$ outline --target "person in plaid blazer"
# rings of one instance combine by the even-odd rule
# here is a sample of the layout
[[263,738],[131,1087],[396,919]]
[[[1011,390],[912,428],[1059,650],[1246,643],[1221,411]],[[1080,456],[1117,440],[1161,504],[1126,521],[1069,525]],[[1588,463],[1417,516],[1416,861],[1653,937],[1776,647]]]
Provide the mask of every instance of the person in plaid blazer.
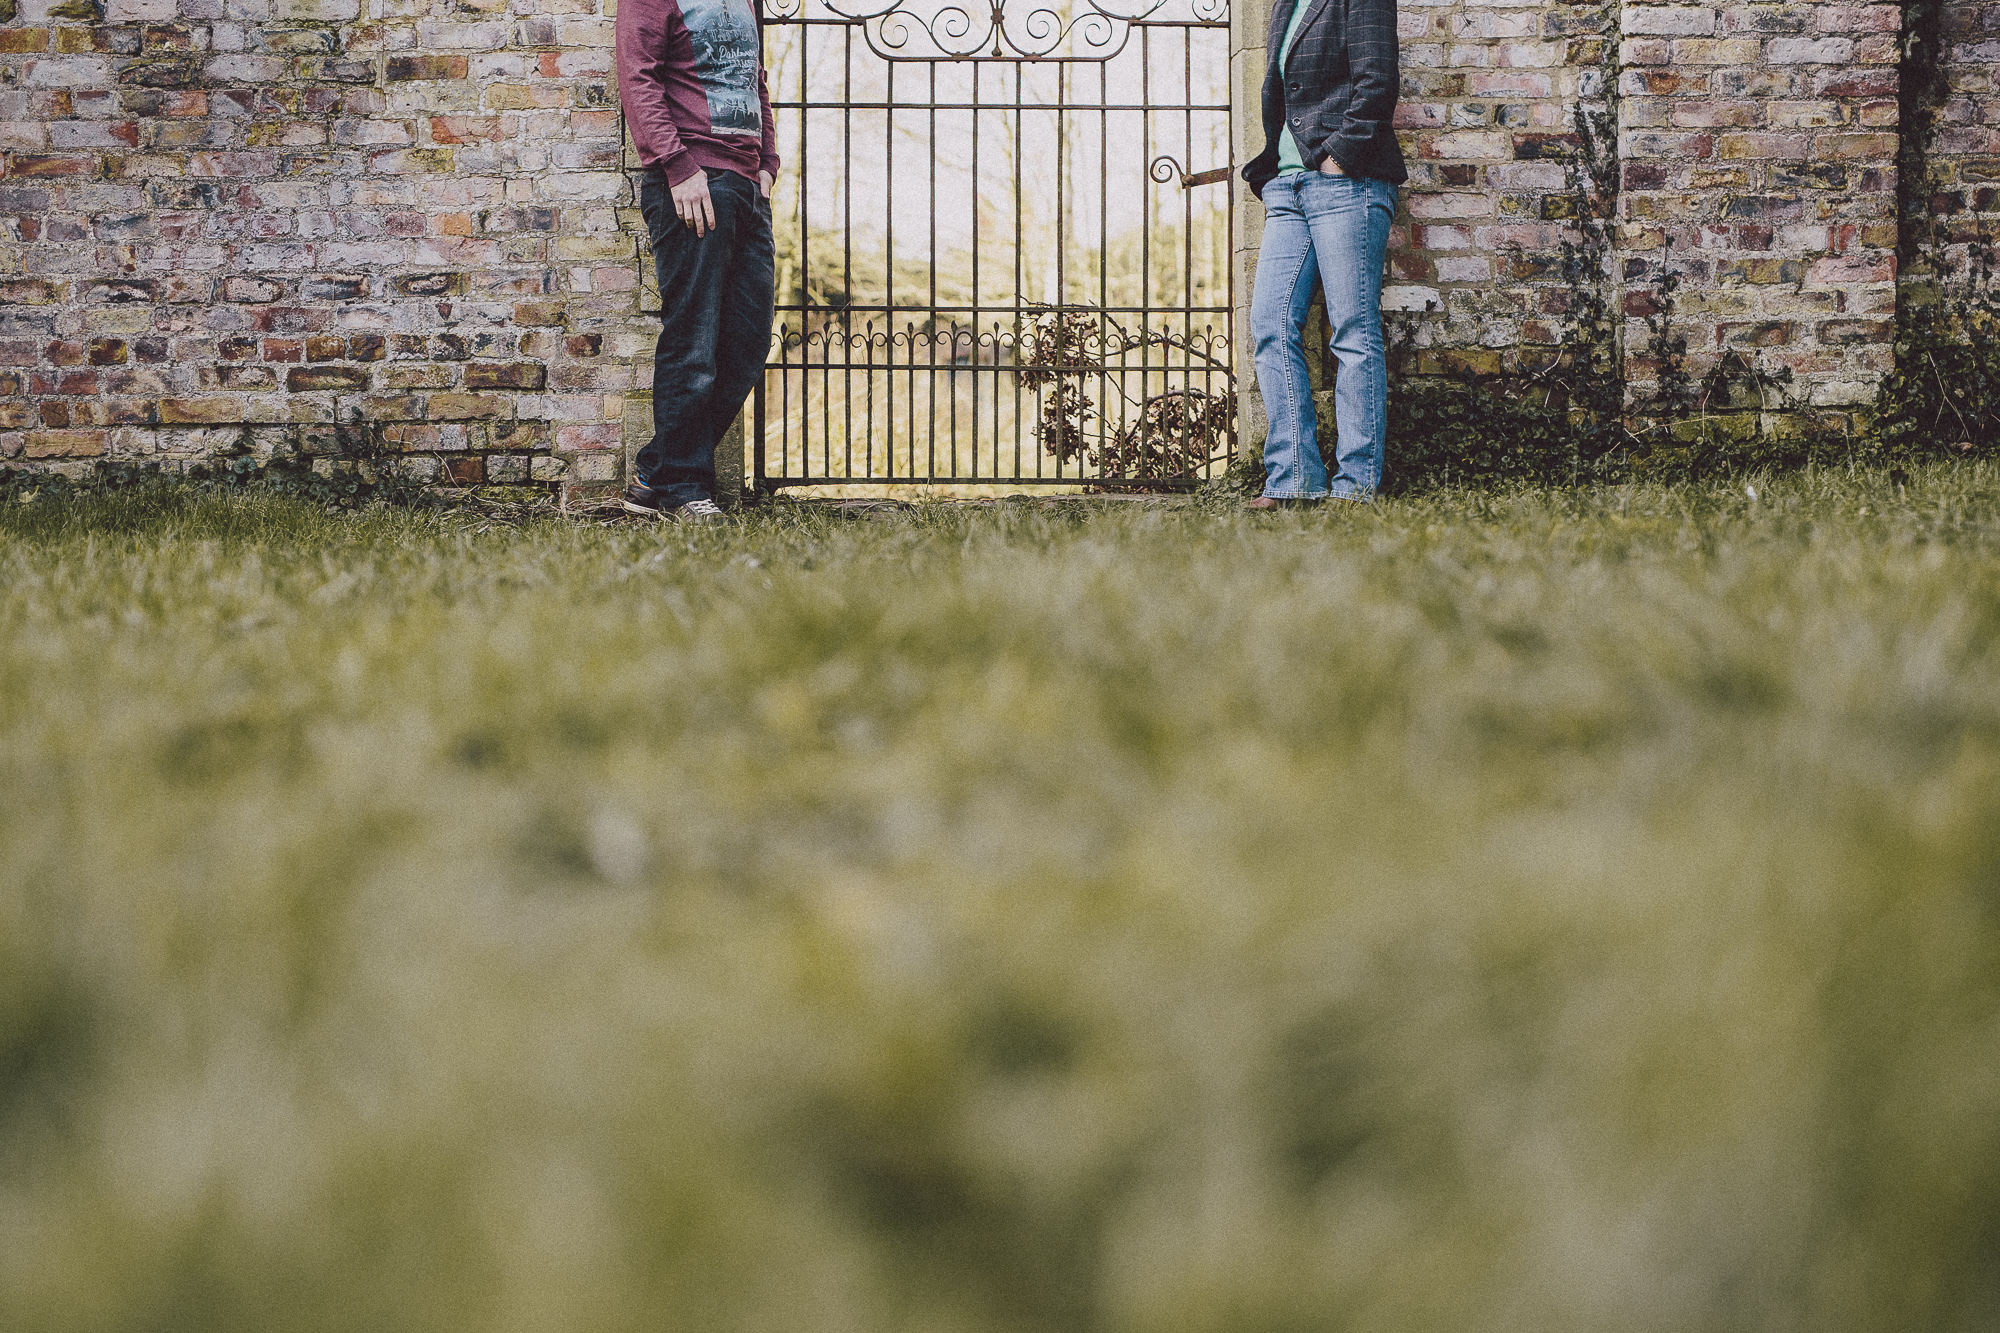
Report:
[[[1388,232],[1408,170],[1391,124],[1400,86],[1394,0],[1277,0],[1272,14],[1261,106],[1267,147],[1243,169],[1243,176],[1267,207],[1250,315],[1257,380],[1271,422],[1265,445],[1266,486],[1251,508],[1330,499],[1369,501],[1382,482],[1386,441],[1387,369],[1380,314],[1381,287]],[[1301,336],[1316,280],[1323,288],[1338,372],[1334,397],[1337,436],[1331,477],[1317,445],[1317,422]]]

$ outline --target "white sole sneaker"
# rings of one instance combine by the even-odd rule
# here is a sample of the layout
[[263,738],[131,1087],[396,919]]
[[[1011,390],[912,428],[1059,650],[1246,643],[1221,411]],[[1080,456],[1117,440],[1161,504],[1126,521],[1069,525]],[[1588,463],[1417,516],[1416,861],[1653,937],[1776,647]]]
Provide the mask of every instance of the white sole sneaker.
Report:
[[712,500],[696,499],[669,511],[662,512],[661,517],[669,521],[686,524],[696,524],[720,521],[727,516]]

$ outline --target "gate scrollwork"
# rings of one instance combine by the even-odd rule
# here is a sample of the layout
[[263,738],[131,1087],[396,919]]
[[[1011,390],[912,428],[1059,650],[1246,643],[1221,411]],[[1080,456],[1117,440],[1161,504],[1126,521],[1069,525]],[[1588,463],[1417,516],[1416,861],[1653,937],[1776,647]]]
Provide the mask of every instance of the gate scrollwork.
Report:
[[[1166,6],[1170,0],[1152,0],[1127,9],[1109,6],[1094,0],[1050,4],[1032,0],[1010,8],[1006,0],[988,0],[983,6],[947,2],[928,6],[921,0],[860,0],[847,6],[833,0],[765,0],[766,16],[796,20],[808,6],[861,28],[871,52],[888,61],[1109,61],[1122,53],[1132,30]],[[1192,0],[1197,20],[1208,21],[1227,13],[1227,0]]]

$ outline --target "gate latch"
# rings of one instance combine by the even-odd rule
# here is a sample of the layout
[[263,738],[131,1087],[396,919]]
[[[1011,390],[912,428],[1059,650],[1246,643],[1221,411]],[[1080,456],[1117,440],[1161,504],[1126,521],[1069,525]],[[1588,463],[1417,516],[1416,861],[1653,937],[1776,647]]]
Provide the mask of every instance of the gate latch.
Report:
[[1231,165],[1191,174],[1182,169],[1176,159],[1169,155],[1161,155],[1152,162],[1149,173],[1153,181],[1164,184],[1178,179],[1183,190],[1228,181],[1233,169]]

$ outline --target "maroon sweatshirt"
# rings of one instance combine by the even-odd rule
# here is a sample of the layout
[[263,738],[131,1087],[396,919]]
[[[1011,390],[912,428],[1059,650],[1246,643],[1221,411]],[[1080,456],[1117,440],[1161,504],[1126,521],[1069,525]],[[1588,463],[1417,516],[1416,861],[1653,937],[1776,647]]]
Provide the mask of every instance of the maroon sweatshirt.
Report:
[[768,87],[761,59],[761,34],[749,0],[621,0],[615,21],[619,87],[626,120],[644,168],[663,169],[669,184],[680,184],[698,169],[732,171],[754,181],[761,170],[776,176],[779,166]]

